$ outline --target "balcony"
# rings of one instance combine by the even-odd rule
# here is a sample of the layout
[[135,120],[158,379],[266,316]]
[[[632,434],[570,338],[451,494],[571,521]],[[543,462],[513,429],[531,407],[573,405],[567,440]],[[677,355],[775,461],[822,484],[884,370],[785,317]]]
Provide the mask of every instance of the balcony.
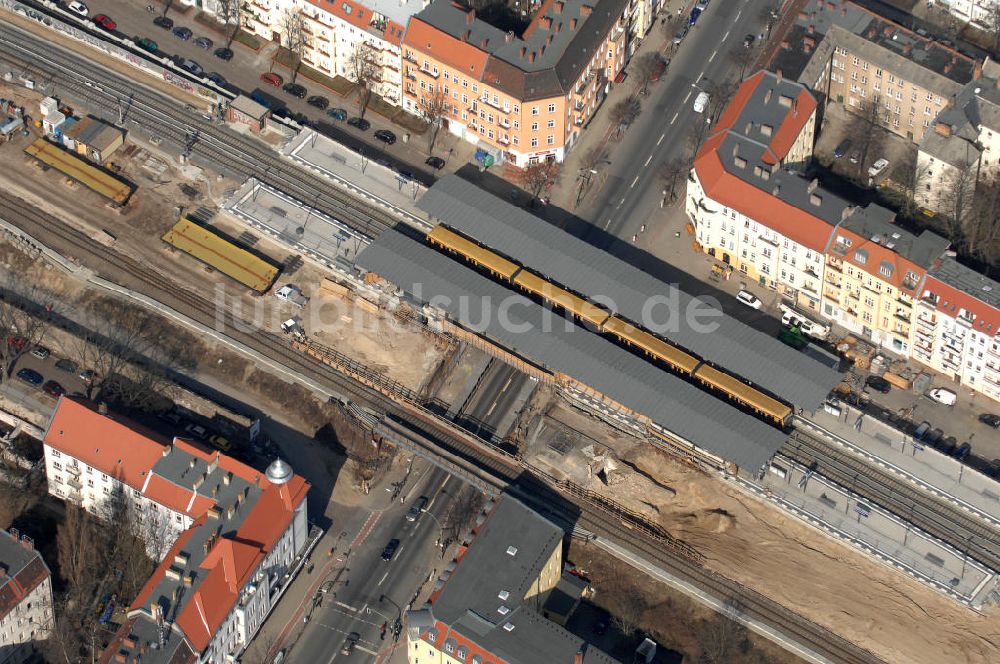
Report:
[[435,79],[439,79],[439,73],[436,73],[429,69],[420,66],[419,71],[423,73],[429,77]]
[[839,274],[843,273],[842,272],[842,262],[839,260],[830,258],[827,262],[827,268]]
[[932,360],[931,352],[922,348],[915,346],[913,350],[915,355],[929,364]]
[[511,125],[510,124],[509,120],[503,117],[502,117],[498,119],[498,123],[501,127],[509,129]]
[[909,324],[910,322],[910,317],[908,313],[904,311],[897,310],[894,315],[895,318],[901,321],[905,322]]
[[857,301],[855,302],[860,302],[860,294],[856,291],[851,290],[847,292],[847,298],[850,299]]
[[73,478],[68,480],[67,479],[67,484],[72,488],[78,491],[82,490],[83,486],[81,482],[77,479]]
[[897,303],[909,308],[912,308],[912,301],[908,299],[905,299],[899,296],[896,300]]
[[933,329],[937,327],[937,322],[935,318],[929,318],[922,315],[917,315],[917,322],[926,327]]
[[933,335],[919,327],[916,327],[916,334],[919,336],[927,339],[929,343],[933,343],[934,339]]

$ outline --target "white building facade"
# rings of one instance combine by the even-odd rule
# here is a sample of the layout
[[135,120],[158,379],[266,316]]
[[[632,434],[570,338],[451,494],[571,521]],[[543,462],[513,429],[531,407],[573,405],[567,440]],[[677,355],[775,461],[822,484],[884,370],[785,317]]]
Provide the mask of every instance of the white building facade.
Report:
[[39,660],[38,650],[41,642],[47,639],[53,623],[53,601],[50,571],[41,556],[35,549],[30,538],[20,535],[14,528],[9,531],[0,530],[0,664],[18,664]]

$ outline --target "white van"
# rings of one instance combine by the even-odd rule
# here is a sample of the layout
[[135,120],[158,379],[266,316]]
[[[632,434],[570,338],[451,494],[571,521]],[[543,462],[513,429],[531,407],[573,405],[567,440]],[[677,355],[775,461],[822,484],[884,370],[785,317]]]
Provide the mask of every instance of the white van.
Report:
[[696,97],[693,106],[693,110],[697,113],[703,113],[707,107],[709,103],[710,98],[708,93],[701,91]]
[[810,319],[797,311],[786,304],[782,303],[779,308],[783,313],[781,321],[784,326],[797,326],[802,333],[820,340],[824,340],[828,337],[830,330],[829,326],[817,322]]

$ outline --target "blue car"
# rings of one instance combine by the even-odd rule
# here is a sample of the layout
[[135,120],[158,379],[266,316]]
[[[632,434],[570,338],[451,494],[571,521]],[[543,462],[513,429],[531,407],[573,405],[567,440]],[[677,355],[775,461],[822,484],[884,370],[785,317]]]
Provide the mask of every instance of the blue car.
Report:
[[44,378],[38,372],[28,368],[23,368],[16,373],[17,378],[26,383],[36,387],[42,384]]
[[691,12],[689,19],[689,25],[693,27],[696,23],[702,12],[703,11],[699,7],[695,7]]

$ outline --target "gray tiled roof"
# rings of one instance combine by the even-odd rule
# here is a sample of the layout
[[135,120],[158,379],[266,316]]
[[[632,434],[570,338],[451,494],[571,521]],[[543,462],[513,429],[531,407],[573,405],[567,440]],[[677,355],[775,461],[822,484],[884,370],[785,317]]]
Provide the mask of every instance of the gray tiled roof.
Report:
[[928,268],[944,254],[950,244],[948,240],[929,230],[923,230],[920,235],[916,235],[890,222],[894,215],[891,211],[876,205],[871,205],[867,208],[859,209],[842,223],[842,227],[868,239],[879,237],[879,244],[887,247],[897,254],[924,268]]
[[[535,611],[524,598],[554,553],[562,546],[564,531],[512,497],[505,494],[494,508],[431,606],[408,614],[408,626],[424,634],[437,620],[447,626],[446,643],[452,631],[473,642],[491,656],[512,664],[573,664],[577,653],[583,652],[583,664],[619,664],[616,660]],[[501,591],[508,591],[507,599],[500,599]],[[500,614],[501,607],[505,607],[510,611]]]
[[948,285],[977,299],[996,309],[1000,309],[1000,282],[991,279],[978,272],[959,263],[955,259],[946,258],[928,272],[929,275]]
[[[594,299],[609,298],[623,317],[641,323],[645,317],[643,311],[653,297],[676,293],[679,312],[686,312],[696,298],[553,226],[455,176],[447,176],[440,179],[418,202],[418,206],[432,217],[562,285]],[[697,331],[681,316],[676,316],[674,329],[663,334],[670,340],[705,359],[766,389],[789,402],[810,409],[819,405],[840,380],[839,373],[720,312],[712,321],[719,325],[711,335]],[[710,306],[699,300],[703,307]]]
[[[529,299],[490,280],[466,266],[397,231],[387,231],[357,257],[357,266],[383,277],[426,303],[433,300],[451,319],[547,369],[568,375],[637,413],[642,414],[675,435],[745,468],[756,469],[766,462],[782,444],[786,437],[780,432],[573,322],[558,316]],[[837,375],[812,360],[821,375]],[[508,324],[501,324],[497,316],[506,315]],[[763,352],[738,348],[737,353]],[[822,393],[824,398],[832,385]]]
[[[548,97],[555,93],[569,91],[627,5],[627,0],[563,0],[561,9],[553,2],[543,16],[534,18],[534,26],[527,35],[508,34],[478,17],[470,21],[468,11],[449,0],[435,0],[415,17],[456,38],[491,54],[486,66],[487,74],[495,74],[499,88],[523,100]],[[547,29],[542,23],[543,17],[552,21]],[[577,27],[571,27],[574,20]]]

